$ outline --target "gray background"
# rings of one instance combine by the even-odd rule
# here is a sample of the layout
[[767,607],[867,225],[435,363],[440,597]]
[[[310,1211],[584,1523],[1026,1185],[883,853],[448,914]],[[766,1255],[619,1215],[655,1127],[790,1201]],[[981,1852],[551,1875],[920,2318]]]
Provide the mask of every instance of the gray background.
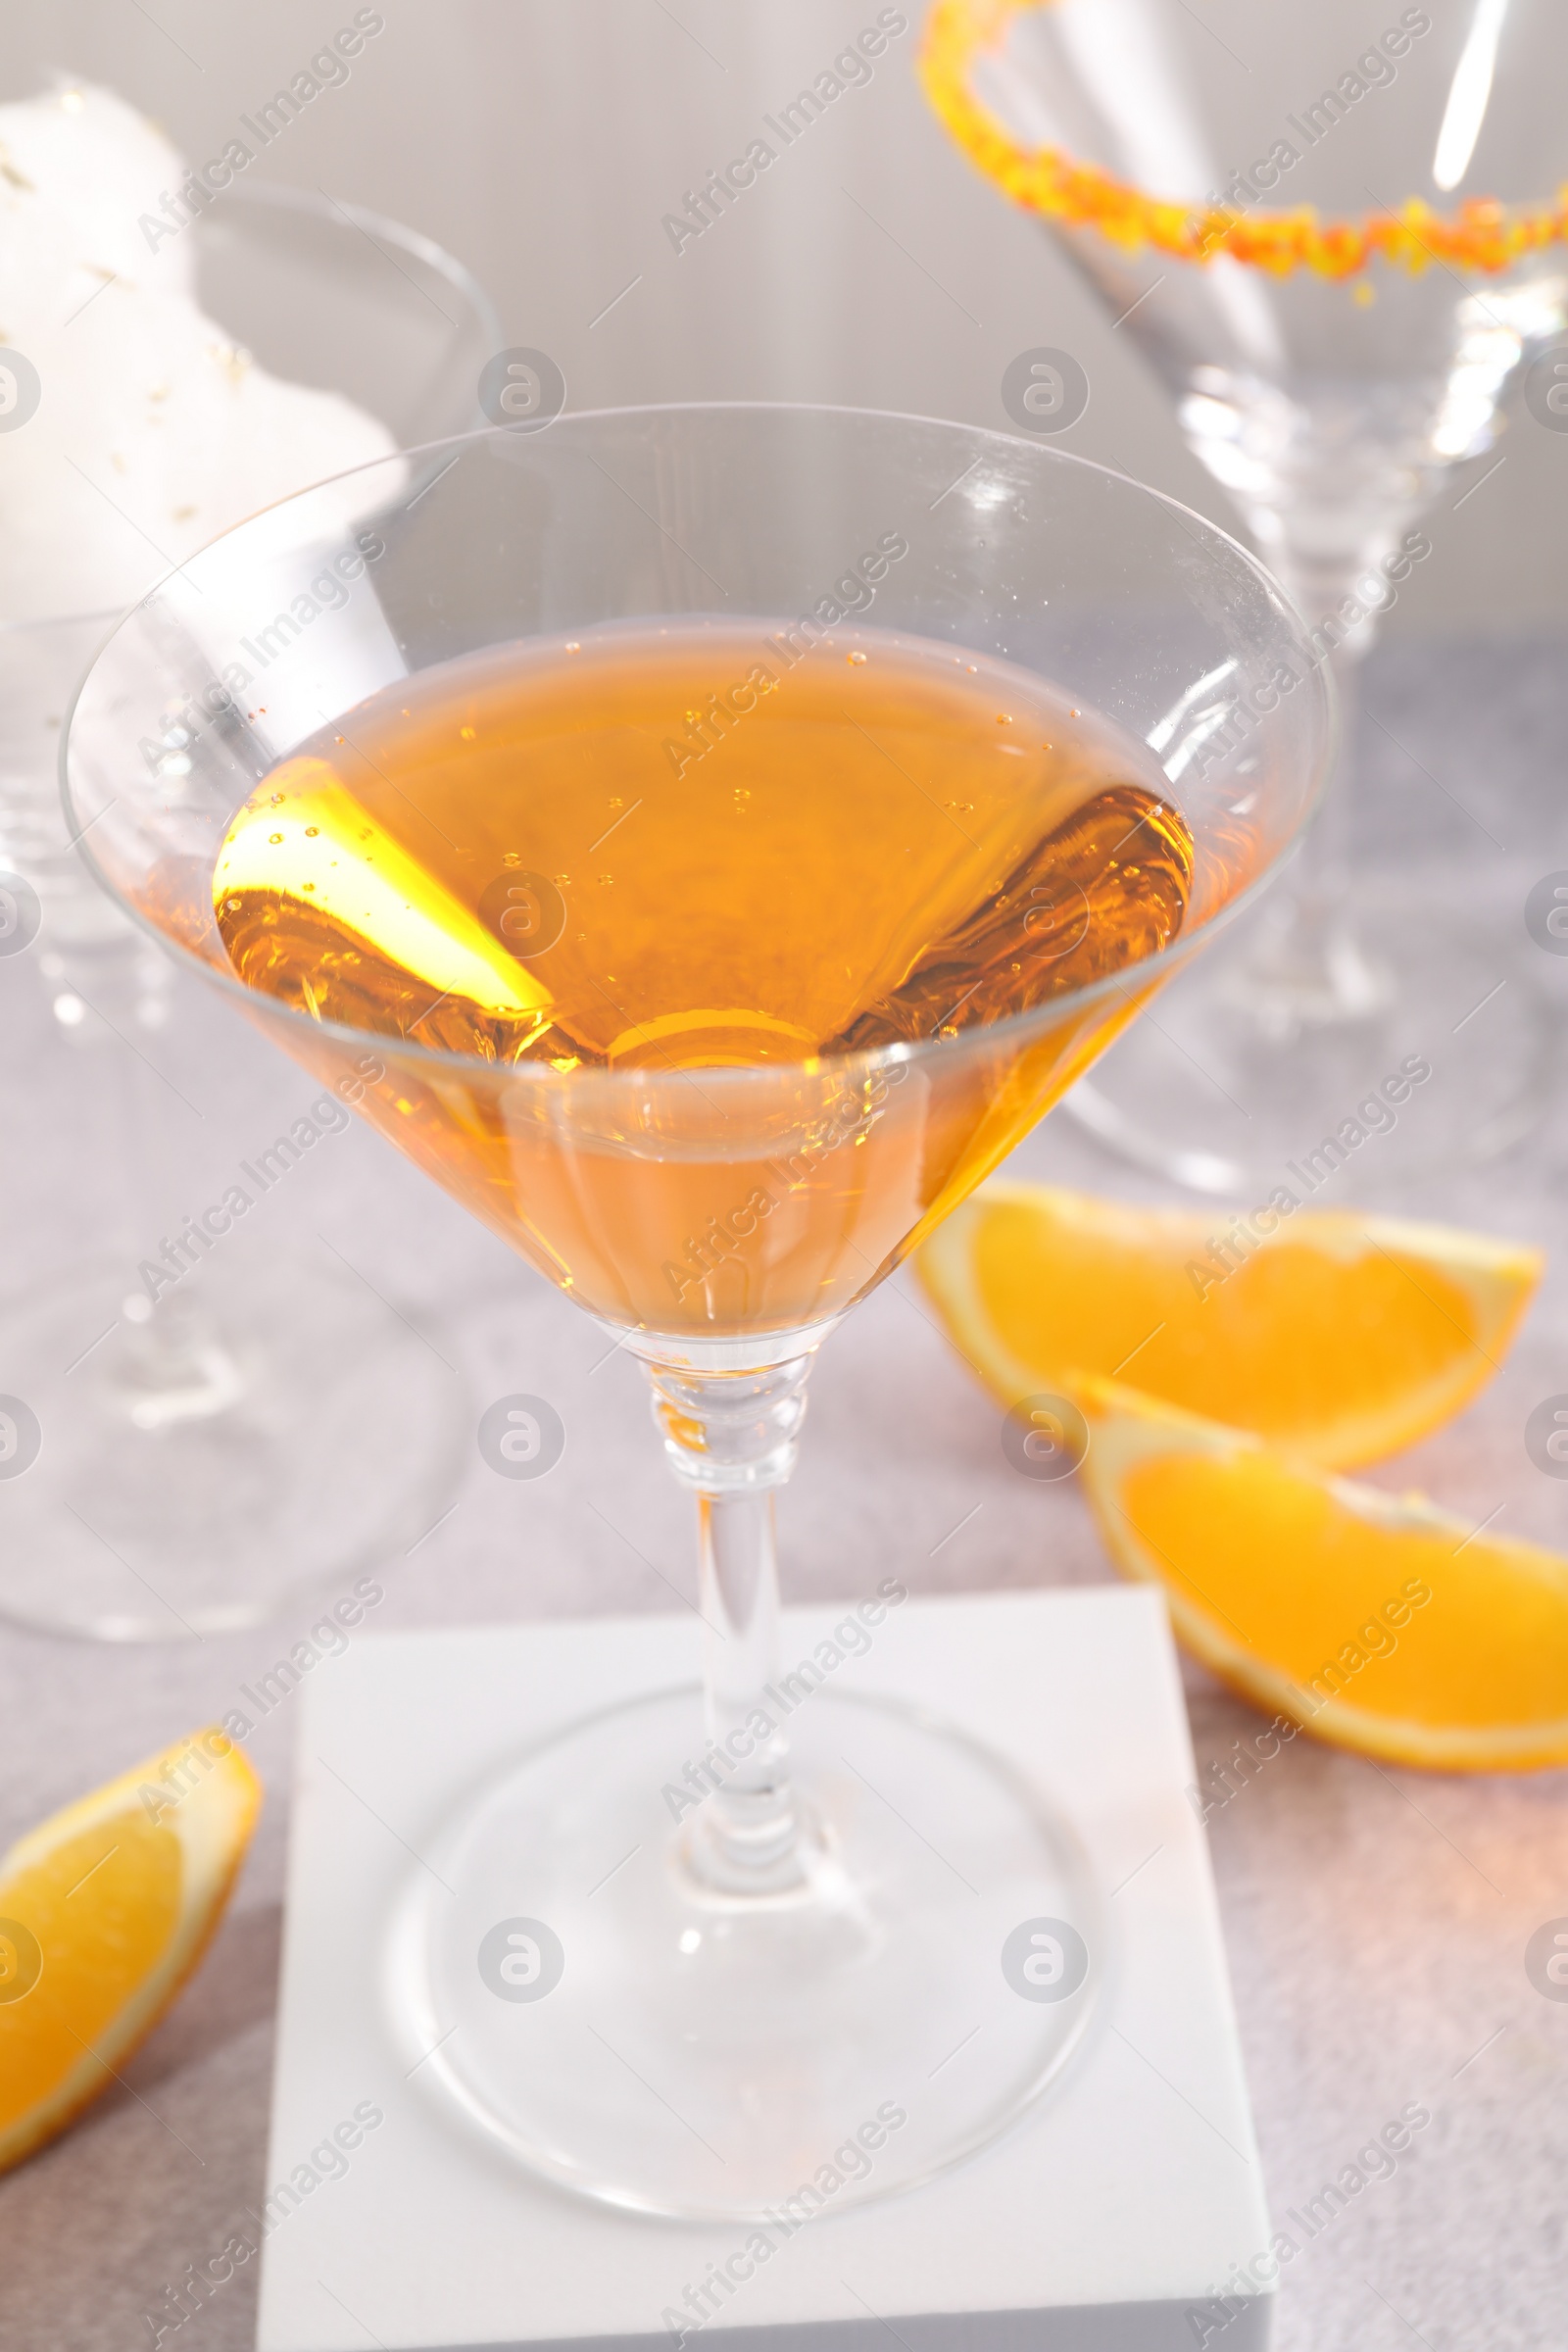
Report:
[[[1067,348],[1090,374],[1091,404],[1063,445],[1124,468],[1233,525],[1225,496],[1182,447],[1164,393],[1055,256],[1038,224],[1011,210],[953,148],[913,79],[920,4],[866,84],[846,94],[710,232],[675,255],[659,224],[708,170],[725,162],[878,10],[873,0],[591,0],[385,1],[386,27],[355,62],[350,81],[318,97],[246,174],[320,188],[407,220],[450,247],[491,289],[511,342],[546,349],[565,371],[572,405],[723,397],[841,401],[1007,426],[998,388],[1007,361],[1029,346]],[[266,10],[169,0],[9,0],[0,94],[26,95],[55,68],[105,79],[155,117],[189,156],[209,157],[355,13],[350,0],[275,0]],[[1466,495],[1496,455],[1455,475],[1431,525],[1435,554],[1403,590],[1389,631],[1556,629],[1568,582],[1568,547],[1554,521],[1568,490],[1568,436],[1544,432],[1519,406],[1500,467],[1475,496]],[[1252,42],[1265,43],[1277,1],[1249,20]],[[639,273],[642,281],[595,326],[594,319]],[[1367,7],[1369,31],[1398,13]]]

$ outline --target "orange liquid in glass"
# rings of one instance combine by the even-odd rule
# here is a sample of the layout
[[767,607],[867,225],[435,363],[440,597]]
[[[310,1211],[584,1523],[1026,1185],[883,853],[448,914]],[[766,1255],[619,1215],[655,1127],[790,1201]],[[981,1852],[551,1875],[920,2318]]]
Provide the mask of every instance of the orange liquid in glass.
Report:
[[[797,1329],[841,1310],[992,1166],[1140,1001],[1134,968],[1180,930],[1192,875],[1192,842],[1149,752],[1032,674],[919,640],[844,633],[812,648],[760,624],[602,630],[579,644],[529,641],[434,667],[369,700],[278,765],[233,819],[215,867],[212,901],[228,957],[245,984],[317,1019],[372,1033],[363,1056],[295,1029],[293,1049],[332,1075],[368,1075],[361,1107],[437,1179],[598,1314],[662,1332]],[[1024,1038],[993,1026],[1123,970],[1130,985]],[[937,1040],[939,1052],[882,1072],[851,1057],[859,1050]]]

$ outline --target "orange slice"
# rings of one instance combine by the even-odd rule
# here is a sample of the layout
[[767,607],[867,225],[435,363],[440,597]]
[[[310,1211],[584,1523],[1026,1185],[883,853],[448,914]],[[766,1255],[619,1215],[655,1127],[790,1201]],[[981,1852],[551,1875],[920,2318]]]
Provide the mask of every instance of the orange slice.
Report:
[[1568,1559],[1526,1543],[1492,1536],[1426,1502],[1341,1480],[1282,1455],[1249,1433],[1222,1428],[1107,1382],[1089,1379],[1074,1390],[1091,1428],[1082,1474],[1103,1540],[1122,1573],[1163,1586],[1179,1639],[1219,1677],[1262,1708],[1289,1718],[1321,1739],[1406,1765],[1438,1770],[1514,1770],[1568,1762]]
[[1228,1426],[1250,1429],[1324,1467],[1345,1468],[1376,1459],[1414,1442],[1455,1414],[1495,1371],[1542,1273],[1541,1253],[1516,1245],[1437,1227],[1336,1210],[1254,1211],[1250,1221],[1225,1212],[1139,1208],[1054,1188],[992,1182],[956,1210],[918,1252],[917,1268],[954,1340],[1003,1404],[1071,1387],[1075,1373],[1121,1379],[1156,1397]]
[[52,2138],[112,2082],[196,1968],[223,1909],[260,1810],[262,1788],[249,1763],[222,1732],[209,1728],[52,1816],[0,1861],[0,2171],[15,2164]]

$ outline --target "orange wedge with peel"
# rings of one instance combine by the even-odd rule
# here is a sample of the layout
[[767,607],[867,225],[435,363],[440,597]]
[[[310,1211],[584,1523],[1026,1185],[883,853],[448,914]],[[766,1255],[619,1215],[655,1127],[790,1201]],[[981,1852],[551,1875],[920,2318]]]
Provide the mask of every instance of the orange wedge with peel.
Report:
[[1520,1246],[1445,1228],[1339,1210],[1255,1211],[1250,1221],[1225,1212],[1142,1208],[1061,1189],[994,1181],[957,1208],[921,1249],[915,1264],[950,1335],[1005,1408],[1032,1395],[1072,1389],[1073,1374],[1117,1378],[1186,1411],[1258,1434],[1326,1468],[1355,1467],[1410,1445],[1454,1415],[1496,1370],[1542,1274],[1541,1253]]
[[1265,1711],[1286,1716],[1319,1738],[1398,1764],[1447,1771],[1511,1771],[1568,1762],[1568,1559],[1530,1544],[1494,1536],[1425,1501],[1339,1479],[1267,1446],[1254,1435],[1202,1420],[1112,1383],[1086,1378],[1072,1389],[1091,1432],[1080,1473],[1106,1546],[1123,1574],[1162,1585],[1179,1640],[1220,1678]]
[[45,1820],[0,1860],[0,2172],[46,2144],[113,2082],[196,1968],[221,1915],[260,1810],[262,1787],[245,1757],[221,1732],[210,1727]]

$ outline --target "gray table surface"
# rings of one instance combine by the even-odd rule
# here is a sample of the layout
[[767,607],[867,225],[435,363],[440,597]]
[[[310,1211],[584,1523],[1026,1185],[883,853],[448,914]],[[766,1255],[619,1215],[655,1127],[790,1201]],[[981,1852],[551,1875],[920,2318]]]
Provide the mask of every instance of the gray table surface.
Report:
[[[1410,2100],[1434,2115],[1391,2180],[1375,2182],[1289,2266],[1275,2333],[1279,2352],[1560,2348],[1568,2331],[1560,2166],[1568,2156],[1568,2006],[1541,1998],[1522,1967],[1530,1932],[1568,1908],[1568,1773],[1464,1779],[1381,1769],[1302,1738],[1209,1825],[1236,1994],[1273,2212],[1300,2205]],[[520,1389],[551,1396],[570,1432],[565,1460],[538,1485],[498,1480],[470,1447],[454,1513],[413,1556],[387,1562],[382,1627],[666,1609],[694,1583],[690,1509],[659,1462],[640,1375],[586,1320],[358,1125],[295,1176],[268,1235],[278,1250],[340,1244],[452,1363],[454,1413]],[[64,2139],[0,2183],[0,2347],[14,2352],[119,2352],[153,2341],[147,2316],[184,2266],[220,2246],[263,2186],[293,1726],[280,1705],[251,1740],[269,1803],[230,1914],[201,1974],[123,2078]],[[1016,1478],[998,1446],[998,1419],[906,1280],[894,1281],[835,1337],[818,1363],[802,1467],[781,1510],[786,1592],[803,1600],[858,1594],[890,1566],[928,1592],[1102,1581],[1111,1574],[1078,1495]],[[1391,732],[1367,730],[1361,820],[1367,859],[1429,892],[1436,920],[1462,906],[1494,928],[1501,958],[1563,1003],[1568,969],[1529,946],[1520,911],[1531,882],[1568,861],[1568,665],[1554,646],[1389,649],[1373,657],[1367,705]],[[0,1840],[211,1716],[301,1630],[281,1625],[246,1637],[123,1651],[0,1629]],[[1530,1469],[1519,1434],[1528,1405],[1568,1386],[1568,1252],[1561,1250],[1568,1102],[1556,1085],[1531,1140],[1490,1170],[1428,1169],[1382,1189],[1368,1153],[1354,1197],[1540,1242],[1554,1259],[1506,1390],[1383,1477],[1485,1513],[1500,1496],[1539,1535],[1561,1527],[1567,1494]],[[0,1054],[8,1106],[0,1173],[0,1285],[7,1293],[69,1264],[109,1222],[116,1152],[86,1148],[103,1064],[63,1061],[24,957],[0,968]],[[183,1002],[163,1049],[208,1113],[189,1159],[230,1160],[307,1091],[301,1076],[220,1008]],[[1056,1115],[1023,1148],[1020,1170],[1150,1200],[1159,1188],[1112,1164]],[[1251,1712],[1189,1666],[1193,1733],[1200,1764],[1259,1728]],[[252,2265],[176,2340],[219,2352],[253,2342]],[[1446,796],[1460,792],[1505,849],[1492,847]]]

